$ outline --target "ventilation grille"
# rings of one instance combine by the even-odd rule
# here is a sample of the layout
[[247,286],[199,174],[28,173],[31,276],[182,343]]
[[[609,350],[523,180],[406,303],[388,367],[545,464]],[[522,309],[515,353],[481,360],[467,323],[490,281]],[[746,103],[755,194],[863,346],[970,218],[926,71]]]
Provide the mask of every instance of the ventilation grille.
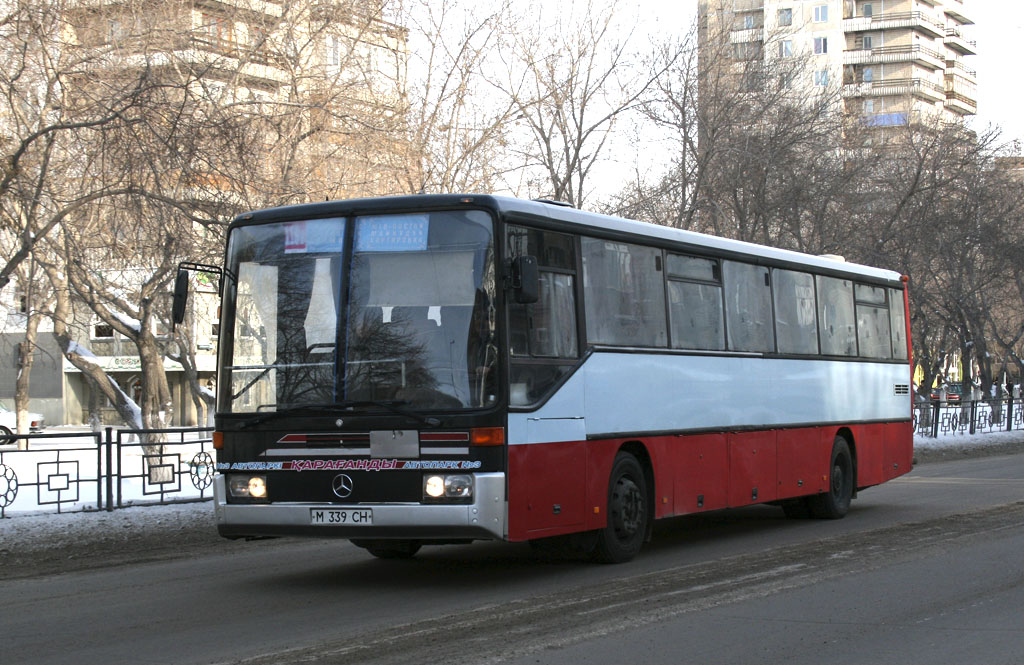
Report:
[[894,384],[894,394],[897,396],[904,396],[909,395],[909,384]]

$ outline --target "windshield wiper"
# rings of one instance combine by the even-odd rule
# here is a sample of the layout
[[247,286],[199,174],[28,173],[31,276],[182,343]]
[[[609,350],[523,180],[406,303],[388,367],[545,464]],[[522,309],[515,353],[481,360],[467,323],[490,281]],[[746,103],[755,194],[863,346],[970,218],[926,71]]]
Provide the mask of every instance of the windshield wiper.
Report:
[[440,419],[424,416],[409,409],[401,408],[409,401],[389,400],[348,400],[336,403],[324,403],[299,405],[256,416],[240,425],[241,430],[284,417],[309,412],[324,412],[328,414],[343,413],[352,413],[353,409],[365,407],[377,407],[408,418],[428,427],[438,427],[441,423]]
[[425,416],[409,409],[402,408],[410,403],[408,400],[347,400],[331,406],[339,407],[344,410],[349,410],[356,408],[371,406],[379,407],[414,420],[424,425],[431,427],[437,427],[442,423],[439,419]]

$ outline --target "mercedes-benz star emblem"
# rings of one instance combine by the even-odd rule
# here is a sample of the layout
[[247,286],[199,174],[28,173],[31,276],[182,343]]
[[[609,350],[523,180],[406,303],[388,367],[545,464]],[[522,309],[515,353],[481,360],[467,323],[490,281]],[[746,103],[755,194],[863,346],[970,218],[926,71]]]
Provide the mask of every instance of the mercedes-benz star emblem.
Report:
[[350,476],[346,474],[337,474],[332,481],[332,489],[335,495],[342,499],[347,498],[352,494],[353,488],[353,482]]

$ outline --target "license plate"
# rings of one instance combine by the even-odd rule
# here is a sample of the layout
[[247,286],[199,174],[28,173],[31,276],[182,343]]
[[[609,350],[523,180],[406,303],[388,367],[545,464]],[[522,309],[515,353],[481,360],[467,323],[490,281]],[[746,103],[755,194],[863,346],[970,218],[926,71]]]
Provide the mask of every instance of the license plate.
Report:
[[372,509],[311,509],[311,525],[346,525],[357,526],[372,525]]

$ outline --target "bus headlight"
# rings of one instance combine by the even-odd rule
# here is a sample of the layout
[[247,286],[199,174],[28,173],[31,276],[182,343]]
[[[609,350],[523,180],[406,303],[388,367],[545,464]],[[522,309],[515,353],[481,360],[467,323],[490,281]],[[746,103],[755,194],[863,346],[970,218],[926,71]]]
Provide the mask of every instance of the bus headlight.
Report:
[[473,482],[472,476],[468,475],[447,475],[444,482],[445,496],[451,498],[469,498],[472,496]]
[[425,497],[436,499],[444,496],[444,479],[440,476],[428,476],[424,482],[424,493]]
[[249,499],[260,501],[266,501],[268,497],[267,490],[266,475],[249,475],[233,474],[228,477],[228,487],[230,495],[234,498]]
[[424,500],[431,501],[470,499],[473,494],[473,476],[466,474],[452,474],[450,475],[425,475],[423,485]]
[[249,478],[248,487],[249,496],[253,498],[266,498],[267,494],[266,481],[264,476],[254,476]]

